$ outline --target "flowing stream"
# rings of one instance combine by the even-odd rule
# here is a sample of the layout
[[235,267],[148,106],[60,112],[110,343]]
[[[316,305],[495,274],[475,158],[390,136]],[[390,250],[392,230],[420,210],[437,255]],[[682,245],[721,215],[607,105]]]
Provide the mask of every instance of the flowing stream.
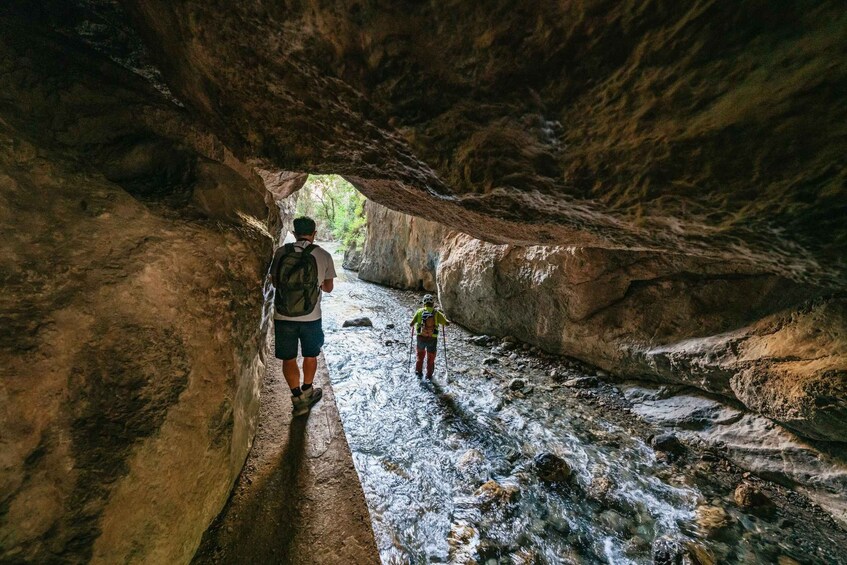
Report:
[[[714,555],[717,562],[775,563],[780,555],[807,562],[776,525],[731,509],[731,493],[717,493],[663,459],[630,428],[609,416],[602,403],[587,403],[552,379],[542,362],[519,344],[491,361],[491,348],[468,343],[471,334],[453,325],[447,335],[449,374],[445,374],[444,342],[440,342],[435,380],[421,383],[409,368],[410,337],[408,323],[422,293],[401,292],[358,280],[356,273],[340,270],[334,293],[324,298],[325,354],[348,441],[363,485],[383,563],[651,563],[651,545],[660,535],[683,541],[691,540]],[[728,507],[734,525],[719,539],[704,540],[694,521],[697,506],[710,503]],[[540,480],[533,460],[545,452],[567,460],[574,472],[569,486],[555,486]],[[370,317],[374,328],[342,328],[343,321],[358,316]],[[516,377],[526,380],[526,386],[513,382]]]

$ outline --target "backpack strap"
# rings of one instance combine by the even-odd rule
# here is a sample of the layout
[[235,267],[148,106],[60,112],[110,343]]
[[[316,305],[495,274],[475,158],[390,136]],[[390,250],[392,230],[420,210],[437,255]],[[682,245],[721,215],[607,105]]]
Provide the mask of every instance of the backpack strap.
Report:
[[304,248],[303,247],[302,253],[305,254],[311,254],[313,250],[317,247],[315,244],[311,243],[309,245]]
[[278,274],[279,268],[279,263],[284,256],[294,252],[294,245],[290,243],[284,245],[277,250],[271,266],[271,273],[273,286],[276,288],[279,284]]

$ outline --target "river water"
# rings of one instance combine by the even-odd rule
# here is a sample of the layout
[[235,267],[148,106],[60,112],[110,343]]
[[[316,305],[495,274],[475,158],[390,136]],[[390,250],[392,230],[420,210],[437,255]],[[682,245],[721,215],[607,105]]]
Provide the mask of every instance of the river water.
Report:
[[[619,418],[612,418],[602,403],[587,403],[551,377],[541,360],[519,345],[490,364],[491,348],[468,343],[471,334],[453,325],[447,339],[449,373],[445,371],[444,346],[440,342],[435,381],[421,383],[410,370],[408,323],[422,293],[397,291],[358,280],[355,273],[340,269],[334,293],[324,296],[325,353],[345,431],[365,493],[383,563],[652,563],[651,546],[659,536],[691,541],[713,555],[716,563],[826,562],[804,555],[774,523],[741,513],[729,503],[732,494],[712,492],[711,487],[661,457]],[[556,487],[539,479],[534,460],[545,452],[566,460],[574,470],[570,484]],[[733,525],[711,540],[696,526],[696,508],[707,503],[726,507]],[[370,317],[374,328],[341,328],[344,320],[360,316]],[[526,387],[511,381],[524,378]]]

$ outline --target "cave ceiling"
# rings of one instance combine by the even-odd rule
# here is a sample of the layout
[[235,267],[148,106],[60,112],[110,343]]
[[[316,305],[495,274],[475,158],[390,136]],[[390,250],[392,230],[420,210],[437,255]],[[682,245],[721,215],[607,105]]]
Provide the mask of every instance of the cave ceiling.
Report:
[[697,2],[632,1],[506,2],[249,1],[123,0],[116,2],[76,2],[85,9],[121,8],[121,24],[104,23],[143,43],[149,81],[221,140],[241,160],[263,170],[343,174],[371,198],[399,211],[427,217],[490,241],[523,244],[572,244],[611,248],[656,249],[748,263],[750,267],[842,290],[847,284],[847,25],[847,6],[842,2]]

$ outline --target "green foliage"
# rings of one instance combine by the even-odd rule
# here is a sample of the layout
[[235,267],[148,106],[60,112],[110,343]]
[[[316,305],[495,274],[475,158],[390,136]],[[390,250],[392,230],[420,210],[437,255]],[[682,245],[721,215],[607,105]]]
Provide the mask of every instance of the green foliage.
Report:
[[310,216],[316,221],[319,240],[336,240],[342,242],[342,249],[349,247],[361,247],[364,241],[366,221],[364,214],[364,203],[366,199],[348,182],[339,175],[310,175],[306,183],[299,193],[296,208],[296,216]]

